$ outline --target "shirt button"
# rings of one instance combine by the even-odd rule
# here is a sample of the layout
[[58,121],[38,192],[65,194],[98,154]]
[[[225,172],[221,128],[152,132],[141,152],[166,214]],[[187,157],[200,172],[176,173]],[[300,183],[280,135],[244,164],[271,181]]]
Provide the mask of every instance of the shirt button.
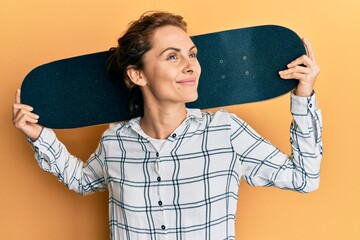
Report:
[[310,103],[309,106],[309,108],[312,108],[312,103]]
[[178,135],[175,133],[173,133],[172,136],[174,138]]
[[165,228],[165,225],[162,225],[161,228],[163,230],[165,230],[166,226]]
[[157,177],[157,181],[161,182],[159,181],[161,181],[161,177]]
[[163,202],[162,204],[162,201],[159,201],[158,204],[160,206],[162,206]]
[[159,157],[159,153],[157,151],[156,153],[156,157]]

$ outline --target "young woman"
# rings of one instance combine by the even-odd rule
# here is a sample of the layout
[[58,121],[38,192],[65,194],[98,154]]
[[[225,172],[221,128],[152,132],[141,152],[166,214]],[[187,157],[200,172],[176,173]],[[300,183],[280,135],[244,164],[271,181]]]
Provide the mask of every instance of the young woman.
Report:
[[254,186],[271,186],[303,192],[310,192],[318,188],[319,181],[320,163],[322,154],[321,131],[321,113],[316,107],[314,88],[315,80],[319,72],[310,44],[304,40],[309,56],[302,56],[290,63],[287,69],[279,73],[283,79],[295,78],[299,80],[298,86],[291,95],[291,111],[294,118],[290,129],[292,152],[291,156],[287,156],[260,136],[248,125],[236,116],[223,110],[212,113],[204,113],[197,109],[186,109],[185,103],[196,100],[198,84],[201,70],[197,57],[197,49],[186,32],[186,24],[180,16],[162,12],[155,12],[146,14],[131,24],[128,30],[118,41],[119,46],[110,50],[109,69],[121,75],[132,94],[133,98],[131,109],[143,113],[141,117],[135,118],[129,121],[113,124],[104,133],[96,150],[85,164],[71,155],[56,137],[53,131],[37,124],[38,116],[32,112],[32,107],[20,103],[20,91],[16,95],[16,101],[13,106],[13,121],[15,126],[27,136],[35,151],[37,159],[41,168],[56,175],[67,187],[81,194],[86,194],[107,189],[109,190],[109,221],[111,232],[111,239],[217,239],[235,239],[234,221],[236,212],[238,190],[241,177]]

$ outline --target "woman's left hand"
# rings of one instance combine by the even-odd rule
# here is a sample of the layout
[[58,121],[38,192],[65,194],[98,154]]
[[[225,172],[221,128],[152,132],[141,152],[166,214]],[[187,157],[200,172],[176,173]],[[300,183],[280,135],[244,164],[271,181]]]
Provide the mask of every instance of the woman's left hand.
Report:
[[319,67],[316,63],[314,53],[310,44],[304,37],[303,40],[307,53],[307,55],[303,55],[293,61],[287,65],[288,69],[279,72],[280,77],[284,79],[295,79],[299,80],[299,83],[294,91],[295,95],[299,96],[308,97],[312,95],[312,94],[316,79],[320,71]]

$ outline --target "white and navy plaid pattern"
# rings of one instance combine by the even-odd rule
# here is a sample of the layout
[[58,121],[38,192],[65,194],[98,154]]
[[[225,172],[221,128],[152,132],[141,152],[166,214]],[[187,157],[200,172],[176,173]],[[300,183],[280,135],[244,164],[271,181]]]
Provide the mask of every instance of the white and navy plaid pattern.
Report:
[[33,143],[40,166],[46,171],[52,172],[69,188],[81,194],[85,194],[105,189],[109,189],[109,220],[111,232],[111,239],[122,240],[161,240],[236,239],[234,226],[240,178],[244,178],[252,186],[275,186],[300,192],[309,192],[318,188],[320,163],[322,154],[321,131],[321,114],[315,104],[315,94],[310,98],[302,98],[292,95],[291,108],[294,120],[291,126],[291,135],[292,153],[290,157],[284,154],[259,135],[241,119],[225,111],[219,111],[215,113],[202,113],[198,110],[188,109],[188,118],[170,136],[159,151],[155,149],[147,136],[141,131],[138,118],[122,123],[112,125],[103,135],[96,151],[85,164],[69,154],[65,147],[56,138],[55,134],[50,129],[44,129],[39,139]]

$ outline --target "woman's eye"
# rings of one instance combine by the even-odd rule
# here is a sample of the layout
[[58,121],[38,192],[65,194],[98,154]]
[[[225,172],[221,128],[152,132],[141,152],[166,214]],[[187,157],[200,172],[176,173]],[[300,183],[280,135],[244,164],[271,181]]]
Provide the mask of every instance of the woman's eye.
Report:
[[174,60],[178,59],[177,55],[173,54],[174,55],[169,55],[167,59],[168,60]]
[[192,53],[188,56],[191,58],[197,58],[197,53]]

